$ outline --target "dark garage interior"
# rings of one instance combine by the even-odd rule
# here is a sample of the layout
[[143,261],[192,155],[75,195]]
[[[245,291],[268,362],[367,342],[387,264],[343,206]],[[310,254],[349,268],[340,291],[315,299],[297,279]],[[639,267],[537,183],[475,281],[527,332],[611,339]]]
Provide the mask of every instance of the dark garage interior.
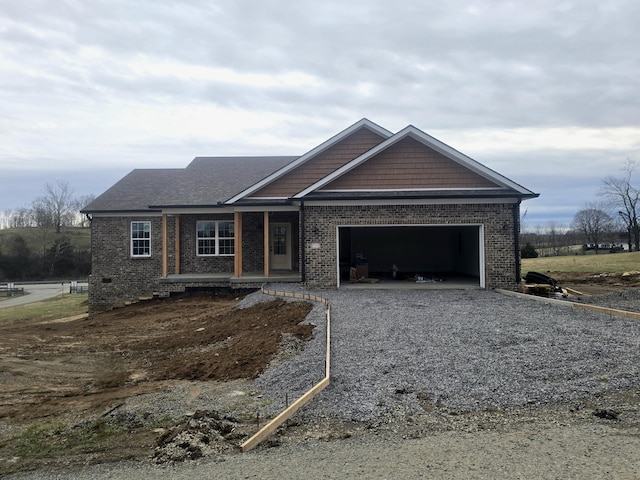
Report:
[[358,280],[367,279],[383,281],[399,280],[432,282],[463,279],[474,281],[477,286],[480,282],[480,225],[439,225],[437,226],[346,226],[338,228],[340,275],[341,282],[353,281],[353,267]]

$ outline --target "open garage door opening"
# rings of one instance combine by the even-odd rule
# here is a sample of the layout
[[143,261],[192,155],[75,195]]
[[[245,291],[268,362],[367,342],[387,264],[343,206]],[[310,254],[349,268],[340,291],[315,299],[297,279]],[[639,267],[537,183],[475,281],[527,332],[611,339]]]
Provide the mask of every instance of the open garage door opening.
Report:
[[339,279],[341,285],[357,283],[383,283],[396,282],[428,284],[439,283],[442,287],[469,286],[484,287],[483,231],[481,225],[440,225],[438,226],[342,226],[338,228]]

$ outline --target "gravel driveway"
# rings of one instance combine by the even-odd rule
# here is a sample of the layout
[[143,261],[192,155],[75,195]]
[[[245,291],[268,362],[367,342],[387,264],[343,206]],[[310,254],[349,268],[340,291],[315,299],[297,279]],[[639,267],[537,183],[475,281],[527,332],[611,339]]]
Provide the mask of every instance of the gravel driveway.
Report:
[[[130,480],[154,478],[474,478],[640,478],[640,414],[633,396],[620,420],[597,419],[580,399],[594,399],[598,394],[637,389],[640,376],[640,322],[482,290],[435,290],[417,291],[347,290],[313,292],[328,298],[332,305],[332,377],[330,386],[295,415],[301,425],[318,426],[333,418],[356,433],[325,440],[321,436],[272,448],[264,446],[246,454],[233,454],[181,464],[162,466],[143,463],[92,466],[75,472],[33,472],[10,477],[18,479],[95,479],[126,478]],[[323,306],[317,305],[307,319],[317,324],[313,340],[293,359],[268,369],[256,382],[275,400],[273,412],[283,409],[286,395],[291,399],[307,390],[324,376],[325,320]],[[402,426],[414,421],[426,412],[425,421],[443,422],[443,428],[428,429],[415,436],[403,434]],[[511,408],[518,410],[515,427],[500,428],[499,422]],[[272,298],[256,292],[242,301],[245,306]],[[292,291],[291,285],[277,285],[278,289]]]
[[[640,377],[640,322],[483,290],[354,290],[316,292],[330,299],[332,307],[332,384],[299,414],[312,416],[323,415],[345,420],[368,421],[393,410],[420,411],[425,402],[455,410],[497,409],[577,399],[605,392],[614,392],[637,384]],[[297,358],[268,371],[259,380],[259,384],[276,398],[283,398],[284,392],[300,394],[323,377],[324,321],[319,307],[315,341]],[[259,300],[263,295],[258,293],[248,300]]]

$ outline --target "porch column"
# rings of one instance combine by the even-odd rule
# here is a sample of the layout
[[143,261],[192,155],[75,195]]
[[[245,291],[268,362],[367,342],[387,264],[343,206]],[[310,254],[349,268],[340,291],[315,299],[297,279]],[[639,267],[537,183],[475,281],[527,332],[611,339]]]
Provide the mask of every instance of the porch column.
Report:
[[243,265],[242,256],[243,258],[242,247],[243,242],[242,239],[242,212],[234,212],[234,277],[241,277],[243,270]]
[[180,249],[180,215],[176,215],[175,218],[175,274],[180,274],[180,258],[181,254]]
[[264,268],[264,277],[269,277],[270,268],[269,261],[269,230],[270,232],[269,223],[269,212],[265,210],[264,215],[263,226],[263,246]]
[[167,242],[168,244],[167,231],[167,224],[168,218],[167,214],[163,214],[162,217],[162,277],[166,279],[168,272],[168,247]]

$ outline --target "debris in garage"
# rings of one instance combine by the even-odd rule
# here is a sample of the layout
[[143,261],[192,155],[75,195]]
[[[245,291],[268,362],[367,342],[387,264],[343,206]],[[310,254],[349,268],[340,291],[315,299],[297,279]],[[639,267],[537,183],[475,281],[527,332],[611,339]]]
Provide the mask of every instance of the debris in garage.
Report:
[[443,282],[444,278],[437,277],[433,277],[433,276],[428,278],[424,276],[416,274],[414,278],[416,283],[426,283]]
[[352,266],[350,269],[350,274],[349,279],[350,283],[378,283],[379,279],[374,278],[370,278],[367,276],[368,272],[360,269],[359,266]]
[[369,283],[371,284],[378,283],[380,280],[376,278],[364,277],[363,277],[358,280],[358,283]]

